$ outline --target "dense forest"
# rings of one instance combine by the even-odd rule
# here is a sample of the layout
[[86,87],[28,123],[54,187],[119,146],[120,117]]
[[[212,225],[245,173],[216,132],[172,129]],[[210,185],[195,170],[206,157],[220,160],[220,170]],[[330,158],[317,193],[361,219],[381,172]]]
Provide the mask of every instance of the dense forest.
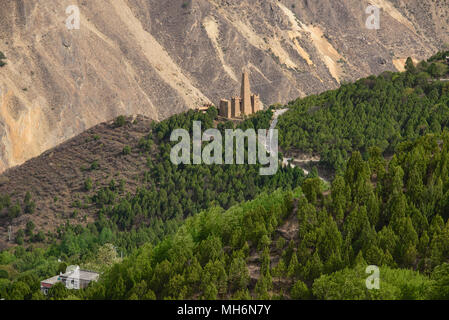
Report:
[[385,155],[392,154],[399,143],[408,140],[413,140],[427,133],[439,133],[449,125],[449,81],[439,81],[449,79],[449,67],[444,60],[449,52],[441,52],[426,61],[422,61],[416,67],[410,57],[406,63],[406,72],[385,72],[378,76],[373,76],[348,84],[343,84],[339,89],[293,101],[288,105],[289,111],[279,120],[280,138],[280,145],[283,150],[298,149],[308,153],[320,153],[322,164],[330,168],[341,170],[353,150],[359,150],[365,158],[370,147],[379,147]]
[[[57,286],[49,296],[58,299],[68,298],[89,299],[211,299],[224,298],[249,299],[448,299],[449,266],[448,262],[449,246],[449,131],[441,136],[427,135],[414,142],[400,143],[399,150],[388,163],[380,155],[380,149],[372,148],[365,162],[358,151],[352,154],[342,175],[338,175],[333,182],[330,195],[323,194],[321,182],[315,178],[306,179],[302,187],[294,190],[263,193],[254,200],[237,205],[227,210],[215,206],[187,219],[177,231],[156,245],[146,244],[106,271],[99,282],[84,290],[71,292]],[[367,265],[377,265],[380,269],[381,286],[379,290],[368,290],[365,284]],[[295,235],[289,240],[282,231],[289,224]],[[18,294],[14,285],[9,294]]]
[[[343,174],[334,179],[329,197],[322,194],[320,180],[315,178],[306,180],[301,190],[263,194],[255,200],[232,208],[225,212],[219,208],[210,209],[186,221],[176,234],[154,247],[147,245],[105,274],[103,280],[85,292],[83,298],[130,299],[234,298],[357,299],[448,299],[449,263],[449,132],[445,131],[442,136],[427,135],[414,142],[401,143],[392,160],[387,162],[381,157],[380,148],[371,148],[366,162],[358,151],[353,153]],[[365,285],[367,264],[380,267],[382,285],[380,290],[368,290]],[[293,214],[299,231],[289,242],[275,231]],[[250,278],[248,264],[256,256],[259,270]]]
[[[106,246],[111,243],[120,254],[128,254],[146,243],[157,243],[166,236],[174,233],[185,218],[211,207],[218,206],[226,209],[243,201],[252,199],[262,192],[271,192],[278,189],[291,189],[301,185],[305,178],[303,171],[298,168],[280,168],[274,176],[259,176],[259,165],[206,165],[176,166],[170,162],[170,150],[175,143],[168,140],[173,129],[183,128],[191,132],[193,121],[201,121],[204,130],[216,126],[217,109],[211,108],[204,114],[192,110],[183,114],[176,115],[149,128],[149,134],[140,140],[136,148],[148,155],[147,168],[140,176],[140,186],[135,193],[128,192],[124,184],[112,178],[106,187],[96,189],[90,200],[97,208],[97,217],[95,223],[90,223],[85,226],[68,222],[58,227],[56,231],[45,234],[30,221],[24,230],[19,230],[14,238],[19,247],[0,253],[0,296],[6,296],[5,290],[13,290],[11,286],[33,282],[55,274],[69,264],[80,264],[95,270],[102,269],[102,259],[98,257],[101,250],[110,257],[106,260],[115,261],[119,258]],[[222,130],[235,127],[245,130],[249,128],[268,128],[272,115],[272,109],[267,109],[237,124],[230,122],[218,123],[218,129]],[[24,214],[33,214],[34,208],[31,194],[27,194],[22,202],[13,203],[8,195],[0,196],[0,210],[7,210],[11,219]],[[113,124],[118,127],[125,125],[125,117],[118,117]],[[86,179],[84,187],[86,192],[95,187],[90,179]],[[59,264],[58,259],[65,261]]]
[[[147,167],[141,178],[141,186],[132,194],[121,184],[111,180],[108,187],[97,190],[92,198],[98,210],[98,220],[85,226],[65,224],[52,235],[39,239],[32,224],[22,231],[22,242],[15,248],[0,252],[0,297],[8,299],[421,299],[449,299],[449,83],[441,80],[449,72],[442,60],[449,52],[443,52],[416,66],[408,58],[405,73],[385,73],[344,85],[339,89],[289,103],[290,110],[279,121],[281,144],[284,151],[294,149],[320,153],[322,162],[337,172],[329,188],[315,175],[305,176],[301,169],[287,166],[273,176],[259,176],[258,166],[174,165],[169,160],[170,149],[176,143],[168,141],[172,130],[182,128],[192,131],[192,121],[202,121],[204,128],[234,128],[237,124],[217,121],[217,111],[214,107],[205,113],[191,111],[152,125],[147,136],[136,146],[148,154]],[[39,281],[64,270],[67,264],[76,264],[102,273],[99,281],[82,290],[68,290],[58,283],[45,298],[39,291]],[[239,128],[268,128],[273,114],[271,107],[238,124]],[[366,284],[368,264],[380,267],[380,289],[369,290]],[[0,206],[12,211],[24,210],[4,196],[0,200]],[[32,196],[28,195],[21,207],[32,209]],[[123,125],[123,118],[118,118],[115,125]],[[86,189],[93,187],[86,180]]]

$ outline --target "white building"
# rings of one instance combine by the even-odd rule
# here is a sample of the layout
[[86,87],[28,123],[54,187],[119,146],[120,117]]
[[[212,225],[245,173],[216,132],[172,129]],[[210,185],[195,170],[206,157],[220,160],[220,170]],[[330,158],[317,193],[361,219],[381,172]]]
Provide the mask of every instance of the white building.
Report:
[[73,289],[77,290],[85,288],[93,281],[97,281],[99,277],[99,274],[95,272],[87,270],[83,270],[78,266],[72,266],[67,267],[66,272],[57,276],[41,281],[41,290],[43,294],[48,294],[49,289],[57,283],[62,282],[67,289]]

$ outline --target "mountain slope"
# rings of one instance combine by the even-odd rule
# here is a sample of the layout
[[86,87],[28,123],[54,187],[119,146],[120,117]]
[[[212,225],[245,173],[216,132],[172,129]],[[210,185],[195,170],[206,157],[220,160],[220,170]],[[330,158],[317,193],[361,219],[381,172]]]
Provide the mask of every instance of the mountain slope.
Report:
[[[93,228],[116,237],[128,237],[119,244],[127,250],[136,246],[136,242],[148,242],[145,236],[139,236],[139,240],[128,236],[136,232],[155,231],[154,222],[173,223],[215,205],[228,208],[239,202],[252,199],[262,191],[272,191],[279,188],[289,188],[299,186],[305,178],[301,168],[281,168],[272,176],[260,176],[259,165],[175,165],[171,162],[170,151],[173,145],[169,140],[174,128],[184,128],[191,131],[193,121],[202,121],[204,130],[217,126],[221,130],[233,127],[233,122],[217,123],[217,109],[211,108],[205,113],[192,111],[173,116],[159,123],[155,123],[143,116],[125,118],[121,117],[107,123],[103,123],[19,166],[9,169],[0,176],[0,249],[18,244],[29,244],[33,242],[42,244],[63,243],[66,236],[71,237],[70,229],[75,228],[75,233]],[[238,124],[239,129],[268,127],[273,112],[269,109],[258,113]],[[23,234],[29,224],[33,224],[35,232]],[[90,251],[77,248],[77,254],[85,255]],[[8,227],[12,227],[11,241],[8,241]],[[72,247],[65,254],[75,254]],[[36,238],[36,232],[42,235]]]
[[[41,230],[54,231],[59,226],[67,221],[84,224],[94,221],[93,217],[97,210],[88,199],[89,195],[96,189],[108,186],[109,180],[114,179],[118,184],[121,180],[126,185],[127,191],[134,192],[139,184],[138,179],[146,165],[148,156],[131,149],[131,153],[124,155],[123,151],[126,146],[135,147],[143,136],[147,135],[151,120],[142,116],[132,118],[128,118],[125,125],[119,127],[115,126],[113,121],[100,124],[75,137],[68,141],[21,165],[6,171],[0,178],[0,194],[11,195],[13,204],[20,202],[24,208],[22,201],[29,191],[35,206],[35,211],[32,217],[25,215],[18,216],[12,223],[7,215],[0,214],[0,234],[4,235],[0,238],[0,248],[5,246],[7,238],[7,230],[10,225],[14,234],[30,220]],[[89,179],[92,191],[86,189],[85,184]]]
[[[447,281],[449,273],[448,242],[449,177],[447,173],[449,162],[449,131],[438,137],[430,135],[402,144],[392,161],[386,161],[375,153],[365,162],[359,152],[354,152],[344,172],[333,181],[330,195],[323,195],[319,179],[307,179],[301,187],[292,191],[278,191],[261,194],[252,201],[239,204],[227,210],[217,207],[202,212],[186,220],[174,235],[167,237],[157,245],[144,245],[104,273],[99,282],[78,295],[84,299],[161,299],[243,299],[279,299],[396,300],[447,299]],[[369,266],[381,273],[381,285],[375,290],[369,286]]]
[[[260,94],[264,105],[279,102],[337,87],[339,82],[402,67],[406,57],[425,58],[449,40],[447,6],[444,1],[401,0],[397,1],[378,0],[370,2],[382,8],[381,29],[376,31],[365,29],[367,1],[350,0],[284,1],[225,0],[171,1],[143,0],[45,1],[5,0],[0,15],[0,49],[7,57],[5,66],[0,69],[0,171],[23,162],[101,122],[109,120],[120,114],[142,114],[161,120],[172,114],[209,102],[217,103],[218,99],[236,93],[241,70],[245,67],[250,70],[253,90]],[[78,4],[81,14],[80,30],[68,30],[65,25],[67,6]]]

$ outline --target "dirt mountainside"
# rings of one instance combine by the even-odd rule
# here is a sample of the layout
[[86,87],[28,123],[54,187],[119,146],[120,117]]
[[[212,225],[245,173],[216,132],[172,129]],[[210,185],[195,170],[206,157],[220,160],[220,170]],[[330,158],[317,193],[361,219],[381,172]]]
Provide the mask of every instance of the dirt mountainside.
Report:
[[[36,206],[33,214],[23,214],[11,221],[8,217],[8,209],[0,210],[0,250],[13,243],[8,243],[8,227],[11,226],[14,235],[18,230],[25,228],[27,222],[31,221],[44,232],[50,231],[54,232],[58,226],[68,221],[74,224],[84,224],[94,221],[98,209],[88,199],[94,195],[95,191],[107,186],[113,179],[117,185],[123,183],[127,192],[135,192],[146,166],[148,156],[142,153],[138,147],[140,138],[148,135],[150,124],[152,120],[145,116],[127,117],[125,126],[117,127],[112,121],[98,125],[57,147],[52,149],[20,166],[8,170],[0,176],[0,195],[10,195],[13,205],[18,201],[24,210],[24,201],[27,191],[31,194]],[[87,191],[85,183],[91,179],[92,189]],[[126,146],[131,148],[129,154],[124,152]]]
[[[216,104],[221,97],[229,97],[238,92],[240,75],[243,68],[249,69],[253,91],[260,94],[263,104],[282,103],[301,96],[334,88],[340,83],[387,70],[402,69],[406,58],[410,56],[418,60],[428,57],[449,41],[448,6],[444,0],[263,0],[91,0],[49,0],[43,1],[21,0],[2,0],[0,14],[0,51],[6,55],[6,65],[0,68],[0,171],[22,163],[100,123],[114,118],[120,114],[143,114],[157,120],[163,119],[173,114],[211,102]],[[369,16],[366,11],[369,4],[379,7],[380,30],[367,29],[366,22]],[[80,10],[80,29],[68,30],[66,21],[74,12],[66,9],[74,5]]]

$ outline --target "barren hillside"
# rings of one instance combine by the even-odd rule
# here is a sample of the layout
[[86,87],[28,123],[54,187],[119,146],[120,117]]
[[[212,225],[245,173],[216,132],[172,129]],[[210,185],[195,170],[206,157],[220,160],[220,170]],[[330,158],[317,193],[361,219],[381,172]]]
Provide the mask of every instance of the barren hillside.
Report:
[[[27,192],[31,193],[36,206],[36,214],[32,219],[39,227],[46,231],[53,230],[66,221],[87,223],[93,220],[96,210],[88,198],[94,194],[93,190],[107,186],[110,180],[123,183],[127,191],[134,192],[139,183],[139,178],[146,167],[148,155],[139,152],[138,143],[142,137],[148,135],[151,120],[143,116],[127,117],[125,126],[116,127],[113,121],[102,123],[88,130],[64,143],[21,165],[6,171],[0,178],[0,195],[7,194],[12,196],[14,202],[23,200]],[[6,243],[7,226],[11,225],[15,233],[31,218],[23,216],[13,220],[13,224],[7,223],[8,217],[0,209],[0,248],[4,247]],[[88,179],[92,182],[92,190],[86,193],[85,184]],[[123,150],[127,146],[131,148],[129,154],[124,154]]]
[[[401,69],[407,55],[419,60],[429,56],[449,41],[448,2],[443,0],[313,0],[168,0],[64,0],[60,1],[2,0],[0,12],[0,50],[7,57],[5,66],[0,69],[0,171],[19,164],[95,125],[121,114],[143,114],[159,120],[177,112],[209,102],[217,103],[218,99],[236,93],[242,68],[250,69],[253,91],[260,94],[264,104],[288,101],[299,96],[337,87],[339,83],[386,70]],[[368,2],[381,8],[380,30],[368,30],[365,25]],[[77,4],[81,15],[80,30],[68,30],[66,8]]]

